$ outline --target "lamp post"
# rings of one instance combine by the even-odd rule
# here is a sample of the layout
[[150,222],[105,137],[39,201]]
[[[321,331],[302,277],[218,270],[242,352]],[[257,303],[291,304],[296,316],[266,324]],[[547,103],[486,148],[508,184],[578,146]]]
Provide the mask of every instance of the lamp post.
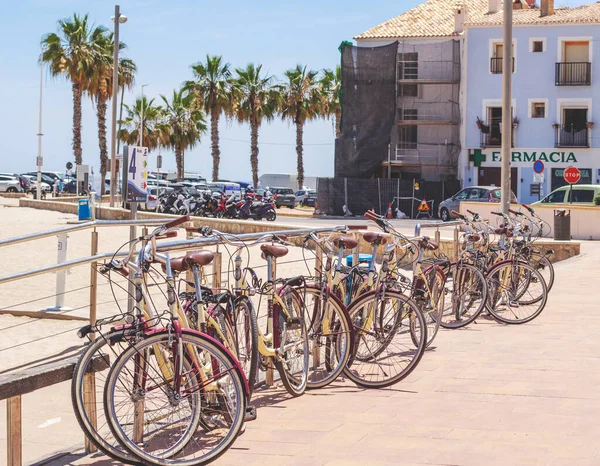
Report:
[[144,118],[145,109],[144,94],[144,87],[148,87],[148,84],[145,84],[141,86],[142,91],[141,96],[141,110],[139,138],[139,146],[142,147],[143,145],[143,140]]
[[115,5],[115,13],[112,19],[114,23],[114,39],[113,62],[113,81],[112,104],[112,120],[111,143],[111,167],[110,200],[110,207],[114,207],[116,190],[116,125],[117,105],[118,83],[118,63],[119,41],[119,25],[123,24],[127,21],[127,17],[120,14],[120,9],[119,5]]
[[42,156],[42,135],[43,137],[42,128],[42,103],[43,81],[43,67],[40,63],[40,93],[39,110],[39,114],[38,141],[38,153],[36,162],[37,168],[37,176],[36,197],[37,201],[41,199],[41,171],[43,163]]
[[513,20],[512,1],[504,1],[503,17],[504,19],[503,40],[503,63],[502,86],[502,115],[501,152],[502,156],[501,167],[501,211],[507,215],[510,206],[511,194],[511,182],[510,177],[511,173],[512,139],[512,122],[513,118],[512,111],[512,68],[513,60],[512,37],[512,22]]

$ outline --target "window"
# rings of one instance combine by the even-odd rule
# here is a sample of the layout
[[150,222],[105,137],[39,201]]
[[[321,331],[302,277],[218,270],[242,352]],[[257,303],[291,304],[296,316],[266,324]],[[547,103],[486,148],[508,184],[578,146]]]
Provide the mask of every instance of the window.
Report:
[[411,80],[418,79],[418,53],[399,53],[398,56],[398,79],[403,80]]
[[565,192],[564,190],[560,190],[552,193],[544,199],[541,201],[544,203],[563,203],[565,198]]
[[538,53],[544,51],[544,42],[542,41],[533,41],[532,48],[532,52]]
[[468,197],[469,200],[474,199],[478,199],[483,196],[482,195],[483,193],[478,189],[474,188],[470,190]]
[[531,113],[531,117],[534,118],[545,118],[546,116],[546,106],[545,102],[533,102],[532,104]]
[[398,87],[398,97],[418,97],[418,95],[419,89],[418,84],[399,84]]
[[467,199],[467,197],[472,190],[470,189],[465,189],[457,194],[455,197],[456,200],[463,200]]
[[402,120],[418,120],[418,109],[403,109],[402,114]]
[[399,142],[396,149],[408,149],[412,150],[417,149],[417,138],[418,130],[416,125],[412,125],[408,126],[398,126],[399,134]]
[[529,37],[529,51],[533,53],[541,53],[546,51],[546,38],[535,37],[531,37],[530,39]]
[[572,198],[572,202],[581,202],[592,203],[593,201],[595,191],[591,189],[580,189],[572,188],[572,195],[570,189],[568,192],[568,202],[571,202],[571,196]]
[[[496,39],[490,41],[490,74],[502,74],[503,70],[503,59],[504,55],[503,44],[502,40]],[[513,74],[515,71],[515,61],[516,39],[512,46],[512,68]]]

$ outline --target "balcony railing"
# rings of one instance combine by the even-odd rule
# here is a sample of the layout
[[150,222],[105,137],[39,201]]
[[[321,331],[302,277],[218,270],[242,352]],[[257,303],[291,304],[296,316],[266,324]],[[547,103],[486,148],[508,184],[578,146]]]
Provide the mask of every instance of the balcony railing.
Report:
[[398,79],[400,83],[458,83],[460,79],[460,62],[448,61],[416,61],[412,62],[406,61],[398,61]]
[[[491,58],[490,61],[490,69],[492,74],[502,74],[503,70],[503,59],[504,58],[501,57],[497,58]],[[514,74],[514,62],[515,64],[514,57],[512,59],[512,71]]]
[[562,62],[560,63],[556,63],[555,82],[556,86],[591,86],[591,63],[587,62]]
[[587,125],[583,128],[579,125],[569,124],[571,125],[562,125],[554,124],[555,134],[555,147],[589,147],[589,133]]
[[[488,132],[481,132],[481,148],[490,147],[500,147],[502,140],[501,134],[498,132],[493,132],[489,131],[489,125],[488,128]],[[511,137],[511,147],[514,147],[514,141],[515,129],[513,126]]]

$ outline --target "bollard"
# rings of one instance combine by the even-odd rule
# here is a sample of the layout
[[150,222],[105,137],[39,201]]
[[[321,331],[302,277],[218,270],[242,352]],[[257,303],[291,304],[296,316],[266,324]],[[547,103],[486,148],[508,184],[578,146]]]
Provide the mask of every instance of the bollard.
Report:
[[441,235],[438,227],[435,232],[435,241],[440,247],[441,245]]
[[213,271],[212,286],[213,290],[220,290],[222,287],[221,277],[222,271],[222,253],[218,251],[218,247],[213,260]]
[[21,405],[21,396],[17,395],[6,400],[7,406],[6,414],[7,416],[7,462],[8,466],[22,466],[22,428]]
[[457,226],[456,225],[454,232],[454,244],[453,242],[454,249],[454,259],[452,260],[458,260],[459,254],[459,231]]
[[[41,312],[60,311],[64,311],[71,310],[71,308],[64,306],[66,282],[66,270],[60,270],[56,272],[56,303],[54,307],[49,307]],[[58,241],[58,248],[57,263],[60,264],[65,262],[67,257],[67,241],[68,237],[67,233],[62,233],[57,235]]]
[[[274,369],[273,364],[270,357],[269,359],[267,369],[265,377],[265,385],[270,387],[274,386]],[[276,258],[272,258],[272,279],[275,280],[276,278]],[[275,331],[273,328],[273,332]]]
[[[97,415],[95,373],[84,374],[83,385],[84,406],[91,424],[93,428],[97,428]],[[97,271],[96,273],[97,262],[92,262],[90,270],[90,313],[89,317],[90,325],[95,326],[97,318]],[[98,233],[95,227],[91,235],[91,256],[97,255],[98,250]],[[84,443],[86,454],[94,453],[98,451],[97,447],[91,442],[87,436],[84,436]],[[93,341],[95,338],[95,334],[91,333],[89,338]]]
[[355,247],[352,253],[352,266],[356,266],[359,262],[360,254],[360,246],[361,236],[358,232],[353,234],[354,239],[356,239],[358,244],[356,248]]

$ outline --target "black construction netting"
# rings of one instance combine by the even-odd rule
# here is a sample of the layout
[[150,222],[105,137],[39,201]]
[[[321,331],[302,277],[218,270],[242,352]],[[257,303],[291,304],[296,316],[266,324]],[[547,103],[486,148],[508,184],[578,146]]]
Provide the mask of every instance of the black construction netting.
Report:
[[395,94],[396,78],[396,66],[398,41],[388,45],[379,47],[358,47],[345,43],[341,47],[342,58],[341,127],[341,136],[335,142],[335,177],[370,177],[379,169],[382,162],[387,160],[391,131],[394,125],[396,108]]

